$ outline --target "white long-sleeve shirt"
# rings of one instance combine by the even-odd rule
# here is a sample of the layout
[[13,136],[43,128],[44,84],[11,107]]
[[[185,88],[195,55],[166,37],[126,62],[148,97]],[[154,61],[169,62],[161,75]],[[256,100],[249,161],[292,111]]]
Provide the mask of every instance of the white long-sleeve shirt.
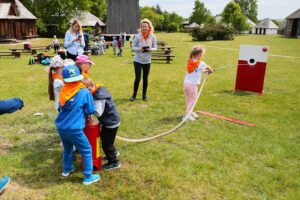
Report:
[[77,33],[73,33],[69,31],[67,31],[65,35],[64,46],[70,54],[77,55],[82,55],[84,51],[83,49],[85,46],[85,44],[83,34],[80,41],[72,41],[77,38],[78,38],[79,34]]

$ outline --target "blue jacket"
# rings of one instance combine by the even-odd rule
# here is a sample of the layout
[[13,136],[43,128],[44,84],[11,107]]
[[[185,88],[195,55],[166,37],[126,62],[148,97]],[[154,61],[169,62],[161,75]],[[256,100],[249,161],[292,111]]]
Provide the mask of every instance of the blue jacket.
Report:
[[61,110],[60,111],[55,121],[57,129],[62,131],[83,130],[85,126],[85,123],[86,115],[90,115],[94,113],[95,111],[94,103],[93,102],[93,98],[90,92],[90,91],[85,88],[79,90],[74,96],[74,97],[67,101],[64,106],[59,108]]
[[3,114],[8,113],[12,113],[20,109],[24,106],[24,104],[22,100],[18,98],[11,98],[13,99],[1,100],[0,101],[0,115]]

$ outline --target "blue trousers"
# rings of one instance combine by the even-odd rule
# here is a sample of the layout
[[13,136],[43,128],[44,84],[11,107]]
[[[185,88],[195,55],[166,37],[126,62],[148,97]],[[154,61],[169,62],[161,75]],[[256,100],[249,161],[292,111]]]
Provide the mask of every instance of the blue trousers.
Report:
[[92,154],[92,150],[89,142],[83,131],[84,130],[68,131],[62,130],[58,130],[64,148],[63,153],[63,169],[66,170],[71,170],[72,168],[73,156],[73,145],[74,145],[82,157],[84,168],[83,172],[84,176],[88,176],[92,174],[93,168]]

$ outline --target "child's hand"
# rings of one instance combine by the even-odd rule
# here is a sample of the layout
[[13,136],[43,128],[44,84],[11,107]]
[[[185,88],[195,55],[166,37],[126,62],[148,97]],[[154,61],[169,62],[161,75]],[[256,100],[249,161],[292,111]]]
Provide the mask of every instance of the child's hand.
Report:
[[209,74],[213,73],[215,71],[210,67],[208,65],[204,71],[206,73],[207,72]]

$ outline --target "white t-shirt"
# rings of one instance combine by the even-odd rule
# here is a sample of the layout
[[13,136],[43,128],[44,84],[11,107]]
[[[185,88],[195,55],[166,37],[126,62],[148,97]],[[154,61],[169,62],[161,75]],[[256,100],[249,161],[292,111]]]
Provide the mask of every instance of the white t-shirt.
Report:
[[190,74],[188,73],[186,74],[184,82],[190,83],[193,84],[200,84],[202,74],[203,70],[205,70],[207,66],[205,62],[201,61],[197,68],[195,68],[195,70],[191,73]]
[[62,80],[58,79],[54,79],[53,81],[53,85],[55,100],[55,109],[58,110],[59,106],[59,98],[60,92],[63,86],[64,86],[64,82]]

